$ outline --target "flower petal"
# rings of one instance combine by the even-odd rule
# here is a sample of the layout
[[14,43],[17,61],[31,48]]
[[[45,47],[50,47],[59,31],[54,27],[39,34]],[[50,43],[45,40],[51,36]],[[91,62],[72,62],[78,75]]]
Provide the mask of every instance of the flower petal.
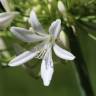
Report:
[[14,18],[18,13],[19,12],[3,12],[5,13],[0,13],[0,28],[3,28],[8,26]]
[[2,5],[5,9],[6,11],[10,11],[9,5],[7,0],[0,0],[0,1]]
[[51,53],[50,51],[47,55],[46,54],[43,60],[42,59],[41,70],[41,77],[43,81],[44,85],[45,86],[49,86],[50,82],[51,81],[54,70],[53,67],[53,63]]
[[55,38],[57,38],[58,35],[61,29],[61,21],[62,20],[58,19],[52,23],[49,29],[49,33]]
[[25,51],[25,52],[18,56],[12,60],[10,61],[8,65],[13,67],[16,66],[21,65],[25,63],[33,58],[37,55],[38,51],[34,52],[30,51]]
[[38,19],[34,10],[32,10],[30,14],[29,20],[28,20],[31,25],[36,32],[42,35],[45,35],[44,30],[41,24]]
[[59,57],[66,60],[74,60],[75,58],[75,56],[71,54],[71,53],[64,49],[60,47],[59,47],[56,43],[53,47],[55,54]]
[[45,38],[46,37],[34,34],[29,30],[23,28],[17,27],[11,27],[10,31],[17,37],[23,41],[26,42],[36,42],[44,40]]

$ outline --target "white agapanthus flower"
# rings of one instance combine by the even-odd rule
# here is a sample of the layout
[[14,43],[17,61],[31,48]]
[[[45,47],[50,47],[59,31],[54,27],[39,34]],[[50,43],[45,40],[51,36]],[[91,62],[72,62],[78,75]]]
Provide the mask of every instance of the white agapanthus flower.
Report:
[[10,26],[10,24],[14,18],[18,13],[19,12],[11,11],[11,10],[8,4],[8,1],[6,0],[0,0],[0,2],[6,11],[7,12],[0,13],[0,28],[4,28],[8,26],[9,24]]
[[56,55],[61,58],[67,60],[72,60],[76,57],[69,52],[64,49],[63,49],[57,45],[55,41],[56,41],[58,35],[59,35],[61,28],[61,20],[59,19],[55,20],[57,21],[52,22],[52,23],[49,29],[49,34],[43,32],[45,32],[42,26],[37,18],[36,14],[35,14],[34,10],[32,10],[30,15],[29,20],[28,20],[34,30],[34,32],[31,31],[23,28],[17,27],[11,27],[11,32],[15,35],[20,39],[24,41],[25,42],[31,43],[33,42],[37,42],[42,41],[39,44],[30,50],[28,51],[26,51],[12,60],[10,61],[8,65],[11,66],[17,66],[25,63],[30,60],[34,58],[37,58],[42,59],[41,68],[40,74],[42,79],[45,86],[48,86],[50,83],[54,70],[53,66],[52,53],[52,49],[53,49]]

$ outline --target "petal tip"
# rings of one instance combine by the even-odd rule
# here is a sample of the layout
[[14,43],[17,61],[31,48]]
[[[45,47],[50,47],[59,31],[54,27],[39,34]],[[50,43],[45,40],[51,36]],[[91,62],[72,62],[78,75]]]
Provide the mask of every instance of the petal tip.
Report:
[[61,19],[57,19],[56,21],[61,24]]
[[74,60],[76,57],[73,55],[71,59],[72,60]]
[[19,66],[23,64],[22,62],[16,62],[13,60],[9,62],[8,66],[10,67],[14,67]]
[[15,65],[10,62],[9,62],[8,66],[11,67],[15,67]]
[[44,86],[48,87],[50,84],[49,82],[44,82],[44,84],[43,82]]
[[34,10],[32,9],[30,13],[30,19],[32,17],[36,17],[36,14]]
[[9,29],[11,30],[9,31],[14,32],[14,29],[17,27],[15,27],[14,26]]

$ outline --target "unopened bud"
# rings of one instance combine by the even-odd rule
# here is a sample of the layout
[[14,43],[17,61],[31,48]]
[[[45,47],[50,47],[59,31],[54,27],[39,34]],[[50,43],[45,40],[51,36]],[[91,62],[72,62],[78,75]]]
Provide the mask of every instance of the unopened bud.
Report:
[[58,1],[58,10],[62,13],[63,13],[67,10],[66,9],[62,1]]
[[59,37],[61,43],[65,48],[69,48],[69,43],[68,38],[65,32],[63,31],[61,31]]
[[34,11],[38,13],[41,9],[41,5],[39,4],[35,6],[34,5],[33,10],[36,10]]
[[48,0],[49,3],[53,2],[51,1],[53,0]]
[[51,4],[48,4],[48,8],[50,12],[51,10]]

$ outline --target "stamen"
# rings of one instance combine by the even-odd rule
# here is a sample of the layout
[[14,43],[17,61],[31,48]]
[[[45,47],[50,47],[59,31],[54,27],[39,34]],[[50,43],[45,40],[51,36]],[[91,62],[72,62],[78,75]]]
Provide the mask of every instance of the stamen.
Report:
[[44,56],[46,52],[49,47],[49,45],[45,45],[47,44],[43,45],[42,47],[36,47],[35,51],[36,50],[39,50],[39,52],[37,56],[34,58],[42,59]]
[[38,55],[34,58],[42,59],[44,56],[46,52],[46,49],[42,49],[41,49],[39,54],[38,52]]
[[34,46],[34,51],[39,51],[39,52],[35,58],[42,59],[43,59],[46,53],[50,46],[49,39],[47,40],[35,47]]

